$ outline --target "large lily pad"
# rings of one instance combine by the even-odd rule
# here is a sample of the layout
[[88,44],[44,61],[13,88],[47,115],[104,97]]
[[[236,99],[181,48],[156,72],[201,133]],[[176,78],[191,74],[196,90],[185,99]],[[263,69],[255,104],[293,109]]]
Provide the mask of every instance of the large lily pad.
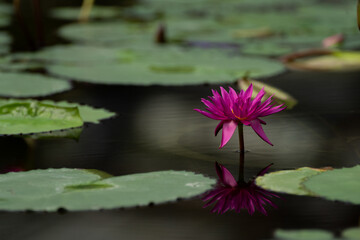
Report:
[[323,197],[330,200],[336,200],[354,203],[355,204],[360,204],[360,165],[350,168],[346,168],[338,169],[331,171],[325,172],[317,176],[313,176],[303,183],[306,189],[307,189],[316,195]]
[[71,84],[65,81],[61,80],[51,77],[38,74],[22,73],[4,73],[0,73],[1,82],[0,80],[0,96],[23,97],[27,97],[44,96],[65,91],[71,89]]
[[31,104],[39,104],[37,103],[51,105],[59,107],[70,108],[77,108],[79,109],[79,113],[84,122],[95,123],[99,123],[101,119],[102,120],[105,119],[110,118],[116,115],[114,112],[111,112],[105,109],[99,108],[94,108],[90,106],[80,104],[76,103],[70,103],[65,101],[55,102],[51,100],[44,100],[40,101],[34,100],[29,100],[9,99],[0,99],[0,107],[4,105],[11,104],[22,104],[26,103]]
[[314,195],[301,185],[302,183],[308,178],[323,172],[324,170],[305,167],[294,170],[286,170],[274,172],[267,174],[256,179],[256,184],[265,189],[277,192],[300,195]]
[[164,171],[130,175],[124,176],[103,178],[98,172],[75,169],[50,169],[46,170],[35,170],[27,172],[11,173],[0,175],[0,210],[21,211],[27,210],[42,211],[55,211],[61,208],[69,210],[91,210],[108,209],[138,206],[144,206],[151,203],[156,204],[170,201],[174,201],[179,198],[189,198],[200,194],[210,189],[215,182],[215,180],[191,172],[179,171]]
[[[114,50],[113,54],[117,54],[119,60],[111,64],[107,63],[97,62],[97,64],[84,63],[72,64],[52,64],[47,67],[48,71],[55,75],[74,80],[87,82],[109,84],[123,84],[146,85],[154,84],[173,85],[231,82],[242,76],[246,73],[250,73],[252,77],[262,77],[276,74],[282,71],[283,67],[277,61],[268,59],[252,57],[236,56],[232,56],[220,51],[188,50],[172,47],[156,47],[158,48],[130,49],[124,49]],[[96,58],[95,54],[92,59]],[[92,61],[88,58],[88,62]]]
[[79,127],[84,125],[77,107],[60,107],[56,106],[33,101],[34,102],[21,102],[4,104],[0,106],[0,135],[8,135],[25,134],[37,132],[44,132],[48,131],[72,128]]

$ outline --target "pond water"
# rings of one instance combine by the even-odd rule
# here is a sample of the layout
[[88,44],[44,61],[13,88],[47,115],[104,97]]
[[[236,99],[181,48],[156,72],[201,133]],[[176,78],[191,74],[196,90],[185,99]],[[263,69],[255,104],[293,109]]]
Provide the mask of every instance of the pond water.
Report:
[[[20,137],[0,137],[2,155],[1,168],[20,167],[27,169],[68,168],[98,169],[116,176],[162,170],[185,170],[200,173],[216,179],[215,160],[224,165],[237,177],[238,171],[238,143],[235,136],[223,149],[219,150],[220,136],[214,138],[213,131],[217,123],[198,114],[193,108],[203,108],[200,98],[210,95],[212,89],[219,89],[220,85],[203,85],[172,87],[156,86],[132,86],[74,83],[74,88],[70,91],[50,96],[45,99],[85,103],[92,106],[104,108],[117,113],[116,117],[103,121],[99,124],[89,124],[85,126],[78,140],[61,138],[34,140],[30,146]],[[0,237],[7,240],[24,239],[189,239],[271,239],[274,230],[279,228],[290,229],[319,228],[338,234],[345,228],[359,226],[360,206],[317,198],[279,194],[281,198],[273,201],[278,209],[267,208],[268,217],[256,212],[252,217],[245,210],[240,213],[231,212],[221,215],[210,213],[211,207],[204,208],[201,199],[195,198],[146,207],[115,210],[51,213],[19,212],[0,212]],[[245,128],[245,177],[250,178],[269,163],[274,163],[270,171],[293,169],[305,166],[320,168],[329,166],[334,168],[351,167],[359,164],[360,158],[360,94],[360,73],[314,73],[285,71],[287,72],[265,79],[268,83],[289,93],[299,101],[295,108],[267,117],[267,125],[263,127],[275,147],[263,143],[250,128]],[[24,50],[28,46],[16,37],[13,50]],[[48,30],[48,43],[66,42],[53,36],[54,30]],[[61,21],[50,20],[45,26],[49,29],[61,25]],[[17,37],[19,32],[12,30]]]

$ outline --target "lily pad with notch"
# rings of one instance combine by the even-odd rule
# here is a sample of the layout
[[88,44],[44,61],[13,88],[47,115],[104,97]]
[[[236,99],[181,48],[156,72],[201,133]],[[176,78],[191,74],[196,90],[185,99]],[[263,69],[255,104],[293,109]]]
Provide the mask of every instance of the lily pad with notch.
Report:
[[314,176],[321,173],[326,170],[305,167],[294,170],[285,170],[269,173],[256,179],[256,184],[261,187],[267,190],[284,193],[299,195],[306,195],[313,196],[314,194],[306,189],[302,184],[307,178]]

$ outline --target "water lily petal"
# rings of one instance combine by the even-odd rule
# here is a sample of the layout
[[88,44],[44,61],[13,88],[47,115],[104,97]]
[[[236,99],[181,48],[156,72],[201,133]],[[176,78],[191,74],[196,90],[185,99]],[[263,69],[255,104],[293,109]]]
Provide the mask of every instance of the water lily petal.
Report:
[[253,91],[253,86],[251,83],[250,85],[246,91],[245,90],[244,97],[246,99],[251,98]]
[[219,148],[221,148],[225,146],[226,144],[231,138],[237,126],[237,123],[234,121],[225,121],[223,125],[222,134],[221,144]]
[[220,123],[216,126],[215,131],[215,136],[217,136],[218,132],[222,129],[224,122],[225,121],[220,121]]
[[[266,142],[272,146],[273,146],[273,145],[267,137],[263,129],[259,120],[257,119],[255,119],[251,121],[250,124],[253,129],[257,134],[260,138],[261,138]],[[224,133],[224,130],[223,131]]]

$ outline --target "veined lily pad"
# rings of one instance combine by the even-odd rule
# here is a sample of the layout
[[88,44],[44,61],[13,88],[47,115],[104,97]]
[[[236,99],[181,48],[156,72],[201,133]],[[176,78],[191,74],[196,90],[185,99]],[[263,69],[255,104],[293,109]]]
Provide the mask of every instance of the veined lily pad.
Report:
[[102,120],[105,119],[110,118],[116,115],[116,114],[105,109],[98,108],[94,108],[90,106],[78,104],[79,103],[71,103],[64,101],[56,102],[49,100],[35,101],[37,100],[29,100],[9,99],[0,99],[0,107],[4,105],[17,103],[24,103],[35,104],[39,103],[44,104],[67,108],[78,108],[79,110],[80,115],[84,122],[95,123],[99,123],[101,119]]
[[289,94],[279,89],[264,83],[254,80],[241,78],[238,82],[240,89],[247,89],[252,83],[254,89],[252,97],[254,98],[259,92],[262,88],[264,88],[266,93],[264,97],[265,99],[271,97],[269,96],[273,96],[273,99],[279,104],[283,104],[288,107],[287,108],[287,109],[291,109],[297,104],[297,100]]
[[256,184],[265,189],[277,192],[281,192],[290,194],[303,195],[314,195],[301,185],[308,178],[321,173],[325,171],[325,170],[305,167],[301,168],[294,170],[286,170],[274,172],[267,174],[256,179]]
[[0,210],[19,211],[29,210],[40,211],[55,211],[61,208],[69,210],[93,210],[140,206],[145,206],[151,203],[156,204],[170,201],[174,201],[179,198],[189,198],[200,194],[210,189],[215,182],[215,180],[191,172],[181,171],[164,171],[105,178],[105,179],[96,172],[76,169],[50,169],[46,170],[38,170],[0,175]]
[[71,89],[71,84],[65,81],[50,77],[38,74],[22,73],[6,73],[2,72],[0,75],[1,80],[0,83],[0,95],[4,96],[19,97],[26,97],[45,96],[64,91]]
[[79,127],[84,125],[77,107],[59,107],[34,101],[32,102],[17,102],[5,104],[0,106],[0,135],[11,135],[41,132]]
[[[100,6],[93,6],[90,13],[89,18],[90,19],[97,19],[112,18],[116,17],[120,15],[121,11],[120,9],[116,7]],[[63,19],[68,20],[77,20],[79,16],[80,10],[79,8],[71,7],[60,7],[51,11],[51,16],[55,18]]]
[[[332,51],[334,52],[329,51],[327,52],[325,51],[313,52],[310,51],[301,53],[296,53],[285,57],[284,61],[287,67],[297,70],[320,71],[360,71],[360,52]],[[304,58],[308,56],[310,58]],[[320,56],[317,55],[320,54]]]
[[324,230],[313,229],[293,230],[287,230],[279,229],[275,231],[274,235],[276,239],[283,240],[331,240],[335,239],[332,233],[329,232]]
[[306,190],[307,189],[316,195],[323,197],[330,200],[336,200],[354,203],[355,204],[360,204],[360,165],[350,168],[344,168],[326,172],[310,178],[302,184],[305,186]]

